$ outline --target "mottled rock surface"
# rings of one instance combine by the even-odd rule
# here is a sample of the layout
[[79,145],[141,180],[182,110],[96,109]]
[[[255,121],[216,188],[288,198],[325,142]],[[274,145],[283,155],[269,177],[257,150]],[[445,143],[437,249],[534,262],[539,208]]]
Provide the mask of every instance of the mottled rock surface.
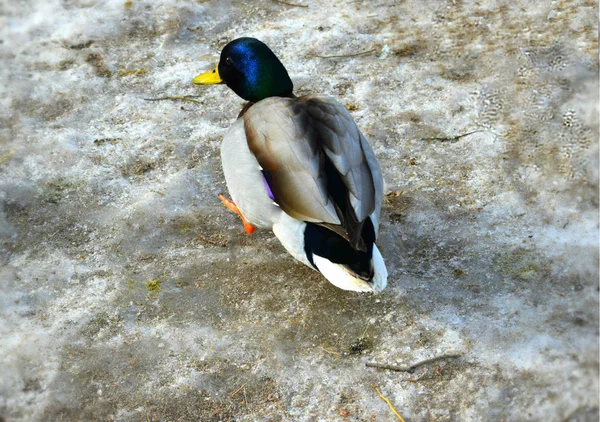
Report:
[[[394,415],[374,389],[376,384],[407,421],[598,421],[598,4],[594,1],[296,1],[306,8],[273,1],[30,0],[0,3],[0,421],[108,420],[129,421],[311,420],[394,421]],[[299,93],[329,93],[347,106],[379,157],[387,184],[380,243],[390,271],[389,288],[377,297],[340,291],[314,272],[294,261],[268,232],[246,236],[238,219],[221,206],[216,195],[226,190],[219,162],[219,143],[244,103],[224,86],[195,87],[189,82],[195,74],[213,68],[225,43],[240,36],[255,36],[270,45],[287,67]],[[367,361],[403,366],[448,353],[461,353],[462,358],[440,360],[405,373],[366,367]],[[196,94],[195,101],[145,99]]]

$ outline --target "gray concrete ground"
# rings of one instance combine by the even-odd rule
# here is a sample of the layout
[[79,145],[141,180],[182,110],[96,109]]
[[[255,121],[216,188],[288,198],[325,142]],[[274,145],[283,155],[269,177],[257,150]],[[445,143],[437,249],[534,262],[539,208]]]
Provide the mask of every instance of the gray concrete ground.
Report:
[[[385,421],[397,418],[374,389],[378,387],[406,421],[596,421],[598,416],[598,7],[595,1],[321,1],[313,0],[267,1],[34,0],[0,3],[0,421],[110,420],[125,421]],[[225,42],[240,36],[256,36],[271,46],[287,67],[299,93],[329,93],[346,105],[374,148],[383,168],[386,190],[380,243],[390,271],[389,289],[376,296],[340,291],[287,255],[271,233],[244,234],[240,221],[220,205],[216,195],[225,190],[219,159],[219,143],[244,103],[224,86],[196,87],[189,82],[196,73],[212,69]],[[463,355],[427,363],[409,373],[366,367],[367,362],[405,366],[450,353]],[[197,94],[197,102],[145,99]]]

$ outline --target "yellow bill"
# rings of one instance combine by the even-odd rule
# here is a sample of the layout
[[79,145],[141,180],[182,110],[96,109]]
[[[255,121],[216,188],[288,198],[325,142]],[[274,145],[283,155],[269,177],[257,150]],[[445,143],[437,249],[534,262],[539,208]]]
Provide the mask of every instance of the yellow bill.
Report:
[[197,76],[193,78],[192,83],[200,85],[213,84],[218,84],[223,82],[219,74],[218,69],[218,65],[213,71],[204,73]]

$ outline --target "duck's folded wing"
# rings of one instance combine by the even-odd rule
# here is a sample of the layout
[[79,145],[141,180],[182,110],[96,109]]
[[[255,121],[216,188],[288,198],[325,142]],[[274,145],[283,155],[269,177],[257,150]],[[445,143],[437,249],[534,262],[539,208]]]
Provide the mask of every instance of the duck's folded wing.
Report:
[[[335,203],[328,188],[332,178],[327,169],[333,165],[347,191],[347,200],[350,205],[344,212],[354,214],[354,219],[361,223],[374,211],[379,209],[376,198],[381,199],[382,182],[373,178],[382,178],[377,162],[371,163],[374,156],[346,109],[334,99],[324,96],[308,96],[295,99],[287,98],[269,98],[251,106],[244,115],[244,123],[248,145],[262,168],[270,174],[269,184],[280,207],[291,217],[310,222],[340,225],[349,217],[340,213],[340,204]],[[347,234],[353,239],[352,232]]]
[[344,106],[331,97],[319,95],[313,95],[302,98],[312,119],[319,134],[322,145],[327,157],[332,163],[340,174],[349,192],[349,199],[358,221],[363,221],[375,210],[379,211],[383,188],[381,171],[374,155],[366,140],[359,130],[351,116]]

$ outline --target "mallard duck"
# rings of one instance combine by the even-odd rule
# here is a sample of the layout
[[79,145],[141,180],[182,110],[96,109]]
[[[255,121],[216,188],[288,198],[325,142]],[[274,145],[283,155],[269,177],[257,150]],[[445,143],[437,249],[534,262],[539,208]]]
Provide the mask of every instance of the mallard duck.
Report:
[[224,204],[241,217],[246,232],[252,233],[256,227],[271,229],[284,247],[297,260],[318,271],[331,283],[344,290],[377,293],[386,287],[388,274],[381,254],[376,244],[383,191],[382,173],[373,151],[344,106],[327,95],[311,95],[296,97],[293,93],[293,84],[283,64],[263,42],[253,38],[239,38],[226,45],[214,70],[196,76],[192,82],[199,85],[224,83],[247,102],[237,119],[222,141],[221,150],[222,165],[231,200],[219,195]]

